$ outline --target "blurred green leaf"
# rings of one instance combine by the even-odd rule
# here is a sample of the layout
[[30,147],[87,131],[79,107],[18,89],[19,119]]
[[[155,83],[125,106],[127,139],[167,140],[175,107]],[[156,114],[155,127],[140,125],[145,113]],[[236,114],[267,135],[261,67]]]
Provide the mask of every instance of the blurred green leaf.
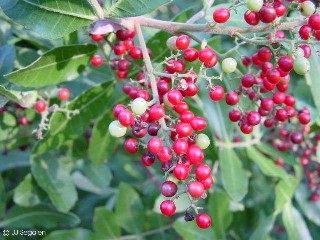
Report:
[[44,192],[37,185],[31,174],[27,174],[23,181],[22,180],[16,188],[15,187],[13,198],[14,202],[19,205],[25,207],[29,207],[34,206],[38,204],[40,204],[44,197]]
[[301,208],[304,215],[312,222],[319,226],[320,226],[320,201],[313,202],[309,200],[310,195],[310,191],[308,189],[306,185],[300,184],[295,192],[295,198],[298,203],[300,208]]
[[200,230],[198,226],[196,225],[195,221],[189,222],[185,222],[183,219],[179,218],[174,222],[173,227],[183,238],[185,240],[211,240],[220,239],[215,236],[214,231],[214,222],[213,225],[209,228]]
[[107,82],[92,88],[88,90],[76,98],[68,107],[69,110],[78,110],[80,113],[68,120],[66,114],[61,112],[57,112],[52,115],[50,122],[50,134],[54,135],[63,131],[64,135],[79,135],[83,133],[92,119],[96,118],[107,110],[111,111],[112,107],[109,101],[110,96],[114,93],[114,84],[111,82]]
[[47,235],[43,240],[62,240],[60,239],[67,240],[107,240],[102,236],[98,235],[100,234],[94,233],[86,229],[80,228],[74,228],[76,229],[66,230],[60,230],[54,231]]
[[255,230],[254,231],[250,238],[250,240],[267,239],[266,235],[270,233],[273,228],[274,224],[277,215],[278,214],[274,213],[264,219],[263,221],[259,222],[259,224]]
[[320,74],[320,68],[319,70],[320,61],[319,57],[316,51],[312,51],[312,53],[309,59],[310,65],[310,70],[305,76],[307,83],[310,87],[313,98],[313,99],[318,110],[320,111],[320,100],[319,96],[320,88],[319,78]]
[[286,229],[287,235],[288,233],[289,240],[302,240],[300,239],[306,240],[310,240],[314,239],[312,238],[305,222],[303,218],[300,214],[299,211],[292,206],[291,202],[288,202],[284,207],[282,219]]
[[65,159],[61,157],[53,152],[49,152],[39,155],[33,154],[30,161],[32,173],[38,184],[48,195],[54,205],[59,211],[64,212],[68,212],[74,205],[78,199],[76,190],[71,178],[69,171],[70,171],[64,164]]
[[284,169],[276,165],[275,164],[275,163],[266,157],[258,151],[253,147],[248,147],[247,150],[248,157],[257,164],[263,173],[264,174],[267,176],[272,177],[278,177],[284,180],[285,181],[288,177],[287,173],[284,170]]
[[135,190],[128,184],[121,182],[119,188],[119,192],[115,210],[115,213],[117,225],[123,228],[127,231],[131,233],[140,233],[143,228],[143,207],[139,196]]
[[105,1],[105,7],[104,5],[105,14],[111,17],[129,17],[142,15],[153,11],[163,5],[171,2],[173,0],[155,0],[151,1],[147,0],[119,0],[117,1],[113,0],[111,1]]
[[4,76],[12,82],[25,87],[35,87],[35,88],[53,85],[59,83],[63,81],[70,81],[78,77],[80,73],[84,71],[88,63],[95,52],[96,52],[97,48],[95,45],[89,44],[83,44],[77,45],[62,46],[51,50],[47,52],[34,62],[30,65],[26,67],[6,75]]
[[110,170],[107,165],[103,164],[93,164],[89,163],[84,166],[83,172],[85,175],[90,181],[101,189],[104,190],[106,190],[108,186],[109,186],[113,176]]
[[108,130],[109,124],[114,118],[112,114],[112,111],[108,111],[110,112],[107,112],[97,120],[93,129],[90,141],[89,147],[89,151],[88,151],[90,159],[93,163],[101,163],[109,159],[109,158],[113,153],[115,148],[118,144],[118,139],[111,136]]
[[88,2],[84,0],[55,0],[57,1],[45,0],[38,1],[32,0],[29,1],[23,0],[14,1],[10,0],[0,0],[0,6],[6,15],[18,23],[24,26],[25,28],[33,30],[45,38],[52,39],[59,38],[80,28],[88,25],[93,22],[96,18],[92,9]]
[[0,172],[2,172],[6,171],[10,169],[15,169],[21,167],[27,167],[30,165],[29,160],[29,154],[28,152],[14,151],[10,151],[5,155],[1,155],[0,160]]
[[293,165],[297,164],[297,162],[295,158],[295,156],[291,155],[288,153],[279,151],[275,149],[271,146],[265,143],[261,143],[257,145],[256,144],[257,149],[263,153],[270,156],[271,157],[275,159],[280,157],[281,158],[283,159],[285,163],[289,165]]
[[106,238],[111,238],[115,239],[119,237],[121,234],[121,230],[117,224],[116,219],[116,217],[114,213],[106,208],[102,207],[99,207],[95,209],[95,210],[93,222],[95,231],[99,232],[100,233]]
[[3,86],[0,85],[0,94],[5,96],[9,99],[13,101],[17,102],[19,101],[19,97],[18,97],[16,92],[13,92],[7,89]]
[[230,201],[226,193],[225,193],[221,191],[215,191],[214,193],[210,195],[209,202],[209,211],[212,218],[213,225],[213,229],[218,240],[219,239],[225,239],[227,234],[227,230],[230,225],[232,222],[233,216],[231,211],[230,210]]
[[37,227],[49,229],[59,227],[63,228],[76,226],[80,222],[79,218],[75,214],[69,213],[61,213],[54,210],[46,206],[42,205],[37,205],[39,206],[29,207],[31,208],[15,206],[9,211],[4,220],[0,222],[0,228],[13,229],[22,228],[24,229]]
[[13,45],[9,45],[9,44],[0,47],[0,83],[6,79],[3,79],[3,75],[4,75],[12,71],[14,66],[15,54],[15,49]]
[[289,176],[284,180],[280,180],[276,186],[275,189],[276,198],[275,205],[275,210],[279,212],[283,209],[286,203],[290,202],[298,183],[297,179],[291,176]]
[[242,200],[248,191],[248,177],[246,171],[243,167],[241,162],[239,158],[233,149],[226,148],[222,148],[219,152],[220,165],[222,182],[224,188],[228,194],[233,200],[238,201]]
[[17,121],[16,120],[15,116],[11,113],[9,112],[5,112],[1,114],[3,115],[1,116],[0,117],[0,118],[4,124],[5,125],[8,127],[12,127],[16,126]]
[[3,180],[1,173],[0,176],[0,216],[1,218],[4,213],[6,206],[6,195],[5,184]]

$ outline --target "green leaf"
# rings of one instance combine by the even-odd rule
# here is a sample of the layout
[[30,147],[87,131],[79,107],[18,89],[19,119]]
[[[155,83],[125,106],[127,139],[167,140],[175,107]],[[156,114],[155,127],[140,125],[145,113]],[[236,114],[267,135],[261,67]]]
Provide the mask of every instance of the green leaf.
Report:
[[25,229],[28,228],[39,227],[48,229],[53,228],[59,227],[63,228],[68,227],[72,227],[80,223],[79,217],[74,214],[70,213],[61,213],[54,210],[46,206],[38,205],[30,208],[15,206],[7,213],[6,219],[0,222],[0,228],[12,229],[21,228]]
[[270,233],[273,228],[274,224],[277,214],[273,213],[262,221],[260,222],[259,223],[258,227],[256,228],[250,238],[250,240],[262,239],[266,239],[266,235]]
[[44,193],[37,185],[31,174],[27,174],[23,181],[21,181],[19,185],[15,188],[14,192],[13,199],[15,203],[21,206],[28,207],[40,204],[43,199],[44,195]]
[[320,68],[319,70],[320,61],[319,57],[316,51],[312,51],[312,54],[308,60],[309,60],[310,64],[310,70],[305,76],[307,83],[310,87],[314,102],[318,110],[320,111],[320,100],[319,96],[320,88],[320,84],[318,80],[320,75]]
[[219,239],[221,238],[216,238],[215,234],[214,233],[214,222],[213,225],[209,228],[200,230],[198,226],[196,225],[195,221],[189,222],[184,221],[183,219],[179,218],[174,222],[173,227],[183,238],[185,240],[212,240]]
[[232,222],[233,216],[230,210],[230,202],[228,197],[227,194],[221,191],[217,191],[210,195],[209,202],[209,211],[212,218],[214,232],[218,239],[225,239],[226,237],[226,231]]
[[14,115],[8,112],[4,112],[4,114],[3,112],[1,117],[0,115],[0,118],[5,126],[10,127],[15,127],[17,123],[16,119]]
[[239,158],[233,149],[222,148],[219,152],[220,166],[221,171],[222,183],[224,188],[228,194],[233,200],[238,201],[242,200],[246,194],[248,190],[248,177],[246,171],[243,167],[241,162]]
[[89,146],[89,156],[92,162],[95,163],[101,163],[109,159],[110,156],[112,155],[115,148],[118,144],[119,140],[111,136],[108,130],[108,123],[110,123],[113,119],[113,117],[112,112],[107,112],[107,113],[100,117],[97,121],[93,129]]
[[117,224],[115,218],[115,214],[111,211],[106,208],[102,207],[97,207],[99,208],[95,208],[93,222],[95,231],[96,231],[102,234],[106,238],[111,238],[115,239],[119,237],[121,234],[121,230]]
[[119,226],[123,228],[127,231],[131,233],[140,233],[143,228],[143,207],[139,196],[135,190],[129,185],[125,183],[120,183],[119,189],[119,193],[115,209],[116,221]]
[[0,172],[2,172],[6,171],[10,169],[16,169],[20,167],[27,167],[30,165],[29,160],[29,154],[28,152],[14,151],[10,151],[6,154],[8,155],[2,155],[0,159]]
[[77,200],[77,194],[76,190],[69,173],[70,170],[65,166],[64,162],[66,159],[61,158],[52,152],[48,152],[41,155],[36,155],[34,153],[31,157],[31,167],[32,173],[38,184],[48,195],[52,202],[58,210],[62,212],[66,212],[70,210],[73,206]]
[[19,102],[19,99],[16,93],[11,91],[7,89],[3,86],[0,85],[0,94],[5,96],[9,99],[16,102]]
[[59,47],[51,50],[47,52],[39,58],[34,62],[28,66],[6,75],[4,76],[12,82],[24,87],[35,87],[35,88],[53,85],[57,84],[64,81],[70,81],[74,79],[79,76],[79,74],[85,70],[86,66],[97,49],[96,45],[88,44],[83,44],[79,45],[72,45]]
[[309,200],[310,195],[310,191],[305,184],[300,184],[297,189],[295,193],[295,198],[298,202],[299,206],[302,210],[303,214],[312,222],[319,226],[320,226],[320,201],[313,202]]
[[258,151],[253,147],[249,147],[251,148],[247,148],[247,153],[249,158],[257,164],[263,173],[264,174],[267,176],[272,177],[278,177],[284,180],[284,181],[287,179],[288,175],[284,170],[284,169],[276,165],[275,164],[275,163],[266,157]]
[[107,16],[114,17],[126,17],[137,16],[145,14],[153,11],[165,4],[172,2],[172,0],[151,0],[153,1],[147,0],[117,0],[119,1],[113,0],[105,1],[105,5],[104,7],[105,13]]
[[6,208],[6,194],[4,182],[1,173],[0,176],[0,217],[2,217],[2,215],[3,215]]
[[290,154],[283,152],[279,151],[275,149],[271,146],[265,143],[261,143],[257,145],[256,144],[257,149],[263,153],[270,156],[271,157],[275,159],[279,157],[283,159],[285,163],[289,165],[293,165],[297,164],[295,157]]
[[108,185],[109,186],[113,176],[110,170],[107,165],[103,164],[86,164],[84,167],[83,172],[88,179],[96,186],[103,190],[107,190]]
[[3,77],[3,75],[8,73],[11,72],[14,66],[15,54],[15,49],[13,45],[5,45],[1,47],[0,48],[0,82],[4,80]]
[[54,135],[63,131],[64,135],[79,135],[83,133],[92,119],[94,119],[107,110],[111,111],[112,107],[109,101],[110,96],[114,93],[114,84],[111,82],[107,82],[92,88],[88,90],[82,94],[71,103],[68,107],[69,110],[78,110],[79,114],[68,119],[65,113],[60,112],[56,112],[51,118],[50,123],[50,134]]
[[275,210],[279,212],[282,211],[286,203],[290,202],[298,183],[297,179],[291,176],[289,176],[284,180],[282,180],[276,185],[275,190],[276,197],[275,206]]
[[293,207],[290,202],[285,205],[282,218],[289,238],[289,240],[302,240],[300,239],[307,240],[312,240],[309,230],[303,218],[300,214],[298,210]]
[[92,23],[96,18],[92,9],[87,0],[57,0],[53,1],[49,0],[0,0],[0,6],[6,15],[16,22],[22,25],[26,28],[34,31],[41,35],[43,38],[54,39],[61,37],[77,30]]
[[104,237],[90,231],[86,229],[78,228],[74,228],[76,229],[66,230],[62,230],[54,231],[47,235],[43,240],[61,240],[59,239],[68,240],[106,240]]

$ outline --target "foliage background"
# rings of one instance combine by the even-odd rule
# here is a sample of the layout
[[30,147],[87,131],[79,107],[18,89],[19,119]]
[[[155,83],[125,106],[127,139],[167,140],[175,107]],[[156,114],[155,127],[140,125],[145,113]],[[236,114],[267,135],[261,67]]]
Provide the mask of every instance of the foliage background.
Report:
[[[0,114],[0,212],[0,229],[34,229],[47,231],[44,240],[59,239],[187,239],[316,239],[320,234],[320,202],[312,203],[308,201],[308,194],[301,166],[295,156],[277,152],[265,143],[252,144],[251,138],[260,138],[265,134],[262,129],[256,130],[252,136],[242,136],[227,119],[228,107],[223,103],[212,103],[203,87],[199,98],[190,101],[194,111],[210,119],[208,133],[214,142],[206,152],[206,162],[213,166],[219,161],[219,168],[215,175],[216,184],[209,192],[209,196],[203,204],[213,218],[213,227],[207,230],[199,230],[194,222],[184,223],[182,215],[187,199],[180,198],[177,204],[181,213],[172,218],[167,218],[159,214],[158,205],[161,199],[158,188],[163,178],[159,165],[147,169],[140,164],[139,153],[133,156],[126,154],[121,145],[124,139],[114,140],[107,132],[108,123],[112,120],[111,108],[115,103],[130,102],[120,92],[121,82],[116,80],[113,72],[106,63],[100,68],[93,68],[87,63],[92,55],[100,49],[93,46],[86,27],[56,40],[48,40],[42,37],[51,32],[44,32],[40,35],[32,31],[28,31],[13,22],[2,13],[0,13],[0,103],[7,104],[9,111]],[[39,117],[32,108],[23,111],[16,108],[14,101],[19,102],[21,98],[20,92],[44,95],[55,95],[59,86],[71,89],[73,99],[69,109],[80,109],[80,114],[68,121],[63,113],[55,113],[50,122],[51,127],[43,140],[37,141],[31,133],[39,121]],[[313,129],[317,130],[318,111],[320,107],[317,91],[319,87],[320,59],[315,53],[311,59],[311,71],[305,78],[294,75],[291,87],[300,107],[307,106],[311,108],[314,122]],[[57,60],[62,52],[72,56],[85,55],[77,60],[68,62],[65,77],[49,69],[39,74],[32,82],[24,80],[22,72],[11,76],[11,83],[3,75],[29,65],[50,49],[53,63]],[[201,1],[179,0],[146,15],[167,20],[185,21],[203,6]],[[152,49],[155,64],[171,53],[165,47],[166,40],[170,35],[156,30],[144,29],[148,47]],[[203,34],[199,37],[207,37],[210,45],[219,52],[224,52],[233,46],[233,38]],[[273,161],[280,154],[295,171],[289,173],[276,166]],[[246,148],[232,148],[231,140],[239,135],[247,144]],[[17,125],[17,118],[24,114],[32,124],[26,127]],[[241,54],[252,54],[255,49],[251,47],[240,48]],[[215,147],[217,135],[225,142],[224,147]],[[218,66],[210,74],[219,74]],[[225,86],[228,90],[236,86],[236,81],[234,86]],[[15,237],[11,239],[28,239],[25,237]],[[64,25],[61,21],[58,27],[63,29]],[[57,99],[53,98],[50,103],[57,103]],[[230,54],[239,60],[239,55]],[[8,1],[0,1],[2,6]],[[77,50],[70,45],[78,45]]]

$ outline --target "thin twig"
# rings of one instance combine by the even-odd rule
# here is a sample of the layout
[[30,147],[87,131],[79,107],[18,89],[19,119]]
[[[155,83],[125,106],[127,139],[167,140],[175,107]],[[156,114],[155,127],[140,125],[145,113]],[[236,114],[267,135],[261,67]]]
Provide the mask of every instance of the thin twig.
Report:
[[97,0],[90,0],[88,1],[89,3],[93,8],[99,19],[104,19],[104,12],[102,8]]
[[191,24],[196,22],[205,16],[208,10],[213,4],[215,0],[207,0],[204,5],[203,9],[202,9],[191,17],[186,23]]

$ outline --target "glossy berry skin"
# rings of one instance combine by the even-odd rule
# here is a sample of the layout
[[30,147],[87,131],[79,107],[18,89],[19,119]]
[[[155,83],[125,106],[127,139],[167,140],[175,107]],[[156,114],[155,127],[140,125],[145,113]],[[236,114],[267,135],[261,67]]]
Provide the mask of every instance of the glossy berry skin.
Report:
[[168,217],[172,216],[175,212],[176,211],[176,207],[173,201],[169,200],[167,200],[163,201],[160,205],[160,210],[162,214]]
[[273,102],[276,104],[281,104],[285,102],[286,96],[283,92],[276,92],[273,96]]
[[182,114],[184,112],[189,110],[189,108],[188,104],[182,101],[183,102],[181,102],[178,104],[174,106],[174,111],[180,114]]
[[134,123],[134,116],[132,112],[128,110],[124,110],[120,112],[118,116],[118,119],[121,124],[122,125],[126,127],[132,126]]
[[301,132],[294,132],[291,136],[290,138],[292,142],[292,143],[296,144],[300,144],[303,140],[303,136]]
[[155,123],[150,123],[147,130],[149,135],[152,136],[157,136],[157,134],[159,130],[161,127],[159,124]]
[[196,223],[199,228],[204,229],[209,228],[211,225],[211,218],[208,214],[204,213],[201,213],[196,216]]
[[308,59],[311,55],[311,47],[309,45],[305,44],[299,46],[302,50],[303,48],[304,53],[304,57]]
[[269,23],[273,22],[276,18],[277,17],[276,10],[272,7],[264,6],[260,9],[259,13],[260,19],[263,23]]
[[116,44],[114,47],[114,53],[117,55],[122,55],[126,53],[126,49],[124,45],[122,44]]
[[195,145],[193,145],[189,147],[187,151],[187,158],[189,159],[190,163],[195,164],[200,164],[203,160],[204,159],[204,155],[203,150],[199,147]]
[[154,164],[155,160],[155,156],[152,154],[148,152],[147,152],[143,154],[141,158],[141,161],[144,166],[152,166]]
[[238,122],[241,118],[241,112],[238,110],[234,110],[236,109],[230,111],[228,116],[229,116],[230,121],[234,122]]
[[196,60],[197,58],[198,60],[199,53],[197,49],[193,48],[188,48],[184,51],[183,55],[184,59],[189,62],[192,62]]
[[310,38],[312,29],[309,25],[304,25],[302,26],[301,26],[299,30],[299,34],[301,38],[301,39],[306,40],[308,40]]
[[156,121],[160,119],[165,116],[165,110],[163,106],[159,104],[155,104],[153,105],[152,105],[149,111],[150,118],[154,121]]
[[167,162],[167,161],[171,160],[172,156],[172,153],[171,148],[170,148],[166,146],[164,146],[161,150],[161,151],[156,154],[159,161],[163,162]]
[[125,29],[120,29],[116,31],[116,36],[119,41],[124,41],[128,39],[128,37],[127,30]]
[[279,121],[283,122],[287,120],[288,119],[288,115],[286,110],[284,109],[278,109],[276,112],[276,117]]
[[143,57],[142,50],[138,47],[134,47],[130,50],[129,54],[131,58],[136,59],[142,59]]
[[71,94],[69,89],[65,88],[61,88],[60,90],[59,88],[58,97],[61,101],[65,101],[69,99],[70,95]]
[[173,175],[179,180],[184,180],[188,178],[189,174],[189,169],[186,165],[182,164],[178,164],[174,167],[173,171]]
[[188,185],[187,190],[190,195],[194,198],[200,198],[204,193],[205,192],[204,187],[202,183],[198,181],[193,181],[195,182],[192,182]]
[[186,123],[190,123],[191,121],[194,117],[194,116],[193,112],[189,111],[187,111],[183,112],[180,116],[180,118],[179,118],[181,122]]
[[204,164],[198,164],[195,169],[195,174],[197,179],[199,180],[203,180],[209,177],[210,175],[211,177],[211,169],[208,165]]
[[182,35],[178,37],[177,36],[176,43],[176,48],[179,50],[184,50],[188,48],[190,44],[190,38],[186,35]]
[[190,124],[186,123],[177,123],[175,127],[176,133],[177,133],[179,138],[182,138],[191,136],[191,135],[193,131],[193,130]]
[[214,101],[220,101],[224,96],[224,88],[222,86],[216,85],[209,93],[210,98]]
[[300,123],[305,125],[306,124],[307,124],[311,121],[310,114],[306,113],[301,113],[298,115],[298,119]]
[[245,134],[250,134],[253,130],[253,126],[248,124],[249,123],[244,122],[242,124],[241,122],[240,128],[241,132]]
[[99,67],[103,64],[104,60],[101,56],[97,55],[94,55],[91,60],[91,64],[95,67]]
[[247,121],[249,125],[253,125],[254,126],[259,124],[261,120],[261,115],[256,111],[251,111],[247,116]]
[[207,126],[207,122],[205,118],[201,117],[195,117],[191,120],[190,124],[192,128],[196,131],[203,131]]
[[166,181],[164,182],[163,182],[160,188],[161,193],[166,197],[171,197],[175,195],[178,189],[177,185],[174,182],[170,181]]
[[245,12],[244,17],[245,20],[248,24],[253,26],[258,24],[260,21],[259,13],[257,12],[253,12],[249,10]]
[[286,5],[282,4],[284,3],[279,2],[275,2],[274,4],[274,8],[278,17],[284,16],[286,14],[287,8],[286,10]]
[[178,155],[182,155],[187,153],[188,147],[188,143],[185,139],[179,138],[176,140],[175,140],[172,146],[173,151]]
[[266,62],[270,60],[272,55],[271,51],[270,49],[266,47],[262,47],[258,52],[258,56],[261,61]]
[[207,178],[202,180],[198,180],[203,184],[205,190],[209,189],[214,184],[214,180],[213,180],[212,176],[210,176]]
[[132,154],[136,153],[139,149],[139,143],[136,139],[130,138],[126,140],[124,144],[124,147],[127,152],[131,154]]
[[40,113],[44,112],[44,110],[45,112],[47,108],[47,104],[42,100],[38,100],[35,105],[35,110]]
[[181,60],[179,59],[177,60],[172,59],[168,61],[166,65],[166,70],[170,73],[180,73],[184,71],[186,66],[185,67],[185,63]]
[[22,126],[27,126],[28,124],[28,119],[25,117],[19,117],[18,119],[18,123]]
[[183,98],[183,97],[180,91],[178,90],[173,89],[175,90],[170,90],[168,93],[167,97],[169,102],[173,105],[177,105],[177,104],[181,103],[181,102]]
[[216,9],[213,13],[213,20],[218,23],[225,23],[230,17],[230,10],[226,8],[220,8]]
[[91,37],[92,40],[96,42],[102,41],[101,40],[105,37],[102,35],[96,34],[92,34]]
[[208,63],[209,62],[216,57],[216,55],[212,49],[207,47],[208,48],[201,49],[199,52],[199,60],[204,63]]
[[158,137],[153,137],[148,141],[147,146],[147,148],[150,153],[156,154],[160,152],[163,147],[161,139]]
[[241,82],[242,86],[247,87],[245,88],[249,88],[252,87],[255,83],[255,77],[251,74],[248,73],[246,74],[241,78]]
[[268,98],[263,98],[261,101],[260,105],[262,109],[269,111],[270,110],[274,107],[274,103],[272,99]]
[[228,105],[234,105],[238,103],[240,99],[239,100],[239,95],[234,91],[230,91],[232,92],[227,93],[225,100]]
[[281,75],[280,77],[280,72],[278,70],[274,69],[269,69],[271,70],[268,70],[266,75],[268,82],[272,84],[276,84],[279,83],[280,79]]
[[279,68],[285,72],[290,72],[293,68],[294,61],[293,60],[290,56],[281,56],[278,61]]
[[314,14],[310,16],[308,20],[308,25],[314,30],[320,30],[320,14]]

